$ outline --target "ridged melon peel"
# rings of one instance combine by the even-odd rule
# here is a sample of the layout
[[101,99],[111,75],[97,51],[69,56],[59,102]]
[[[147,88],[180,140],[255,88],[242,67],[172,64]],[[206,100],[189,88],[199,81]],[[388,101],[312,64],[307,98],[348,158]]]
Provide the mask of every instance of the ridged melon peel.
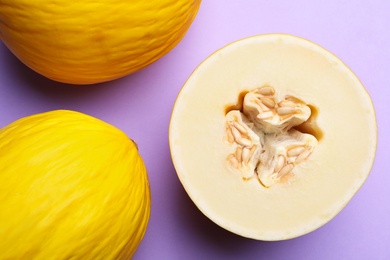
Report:
[[138,152],[137,145],[121,131],[109,124],[87,115],[73,111],[57,110],[34,115],[17,120],[0,130],[0,259],[129,259],[135,252],[144,235],[149,220],[151,199],[148,179],[144,163]]
[[62,82],[76,84],[90,84],[112,80],[140,70],[158,59],[170,51],[184,36],[191,24],[197,13],[201,0],[154,0],[150,1],[132,0],[103,0],[99,1],[85,0],[76,1],[56,0],[42,0],[38,1],[22,0],[0,0],[0,38],[17,57],[28,66],[39,73],[51,79]]

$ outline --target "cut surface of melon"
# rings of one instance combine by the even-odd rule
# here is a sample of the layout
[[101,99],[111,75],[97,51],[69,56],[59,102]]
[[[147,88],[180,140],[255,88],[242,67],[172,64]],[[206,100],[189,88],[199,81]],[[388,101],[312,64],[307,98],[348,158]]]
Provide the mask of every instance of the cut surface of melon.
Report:
[[[169,132],[169,139],[172,159],[179,178],[189,196],[203,213],[218,225],[236,234],[250,238],[269,241],[289,239],[306,234],[325,224],[340,212],[364,183],[368,176],[374,161],[377,139],[377,128],[374,108],[369,95],[359,80],[347,66],[330,52],[311,42],[292,35],[272,34],[250,37],[233,43],[217,51],[199,65],[187,81],[178,96],[172,114]],[[270,120],[247,137],[254,144],[260,144],[264,138],[271,143],[252,155],[257,156],[258,160],[247,159],[252,165],[232,171],[231,155],[235,153],[231,143],[227,141],[227,122],[244,111],[244,95],[265,87],[272,87],[279,101],[282,97],[291,96],[303,101],[308,108],[302,108],[290,129],[280,127],[285,121],[277,121],[277,127]],[[293,144],[303,141],[314,145],[309,157],[302,163],[295,165],[287,181],[272,181],[266,186],[261,180],[272,160],[276,164],[276,155],[282,153],[286,143],[282,139]],[[249,129],[253,129],[253,123],[243,124]],[[246,115],[237,121],[249,121]],[[304,151],[297,148],[292,155]],[[296,137],[283,137],[287,133]],[[269,105],[270,100],[263,100]]]

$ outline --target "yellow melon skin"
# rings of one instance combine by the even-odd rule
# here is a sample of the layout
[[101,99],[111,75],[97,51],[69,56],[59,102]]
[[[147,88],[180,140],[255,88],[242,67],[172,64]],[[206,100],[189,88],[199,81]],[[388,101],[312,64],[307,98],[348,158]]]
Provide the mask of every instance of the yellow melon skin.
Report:
[[73,111],[57,110],[25,117],[10,124],[0,130],[0,259],[128,259],[132,257],[143,237],[147,227],[150,214],[150,192],[146,168],[134,142],[118,129],[102,121],[87,115]]
[[11,51],[24,63],[37,72],[56,81],[74,84],[90,84],[113,80],[137,71],[152,63],[170,51],[184,36],[196,15],[201,2],[200,0],[155,0],[151,1],[131,0],[104,0],[100,1],[84,0],[77,1],[55,0],[42,0],[38,1],[22,0],[0,0],[0,38]]

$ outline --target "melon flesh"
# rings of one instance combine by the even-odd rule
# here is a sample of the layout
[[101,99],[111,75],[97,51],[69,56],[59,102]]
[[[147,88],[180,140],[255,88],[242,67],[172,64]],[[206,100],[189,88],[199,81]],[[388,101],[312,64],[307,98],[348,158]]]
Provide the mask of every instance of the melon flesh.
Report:
[[[176,101],[171,118],[169,137],[172,158],[179,178],[189,196],[203,213],[218,225],[232,232],[245,237],[268,241],[288,239],[303,235],[320,227],[332,219],[351,199],[368,177],[374,160],[377,140],[377,127],[374,108],[369,95],[359,80],[345,64],[332,54],[312,42],[294,36],[277,34],[255,36],[235,42],[214,53],[195,70],[183,87]],[[272,86],[276,92],[297,97],[316,109],[316,115],[309,124],[318,129],[317,133],[318,143],[310,157],[306,162],[294,168],[294,175],[286,182],[278,183],[268,188],[260,185],[258,179],[253,178],[246,180],[239,174],[231,170],[227,158],[232,148],[226,144],[226,114],[229,109],[240,106],[239,102],[241,94],[263,86]]]

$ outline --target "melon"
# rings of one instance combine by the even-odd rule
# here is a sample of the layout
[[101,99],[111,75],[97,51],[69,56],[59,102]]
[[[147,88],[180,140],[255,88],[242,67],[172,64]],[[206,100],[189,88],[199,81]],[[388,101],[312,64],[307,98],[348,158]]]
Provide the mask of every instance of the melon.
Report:
[[148,177],[145,166],[134,141],[119,129],[101,120],[79,112],[67,110],[54,110],[21,118],[0,129],[0,259],[130,259],[136,251],[144,236],[150,218],[151,198]]
[[370,96],[355,74],[337,57],[317,44],[293,35],[270,34],[250,37],[232,43],[215,52],[197,67],[180,91],[173,109],[169,130],[169,141],[172,159],[179,179],[189,196],[201,212],[221,227],[243,237],[267,241],[291,239],[314,231],[334,218],[349,202],[367,179],[374,161],[377,141],[377,127],[374,108]]
[[134,0],[102,0],[98,1],[84,0],[75,1],[57,0],[42,0],[38,1],[22,0],[0,0],[0,39],[19,60],[38,73],[50,79],[64,83],[82,85],[92,84],[114,80],[136,72],[148,66],[168,53],[182,40],[196,16],[202,0],[154,0],[150,1]]

